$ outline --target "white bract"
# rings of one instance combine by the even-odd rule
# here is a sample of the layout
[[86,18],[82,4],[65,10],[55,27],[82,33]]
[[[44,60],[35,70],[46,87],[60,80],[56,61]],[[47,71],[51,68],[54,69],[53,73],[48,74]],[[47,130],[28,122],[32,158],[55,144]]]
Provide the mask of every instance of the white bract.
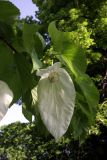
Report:
[[42,77],[41,78],[40,81],[39,81],[37,90],[38,94],[38,106],[40,113],[42,119],[45,125],[49,131],[55,138],[56,140],[60,138],[63,134],[64,135],[67,130],[69,125],[74,111],[75,101],[76,92],[75,91],[74,85],[71,78],[65,69],[61,68],[60,67],[60,63],[58,62],[51,66],[46,69],[42,69],[38,71],[37,70],[37,75]]
[[2,120],[2,119],[6,113],[8,109],[8,108],[11,103],[13,99],[13,94],[8,85],[4,82],[0,80],[0,120]]

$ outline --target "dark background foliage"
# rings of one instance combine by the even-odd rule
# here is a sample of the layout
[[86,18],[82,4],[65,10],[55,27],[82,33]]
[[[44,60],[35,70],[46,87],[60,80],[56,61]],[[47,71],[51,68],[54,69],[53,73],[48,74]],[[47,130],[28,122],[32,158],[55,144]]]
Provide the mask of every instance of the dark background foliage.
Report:
[[43,160],[41,159],[48,160],[99,160],[106,159],[107,157],[106,153],[107,143],[107,105],[103,105],[105,106],[99,106],[99,110],[97,114],[95,126],[92,126],[90,133],[84,143],[80,144],[79,141],[74,140],[72,135],[63,137],[59,142],[55,142],[55,140],[50,136],[46,137],[42,135],[41,137],[39,133],[38,132],[37,127],[35,123],[30,123],[26,124],[17,122],[1,128],[0,135],[0,160],[16,160],[14,159],[22,160],[26,159],[27,160]]

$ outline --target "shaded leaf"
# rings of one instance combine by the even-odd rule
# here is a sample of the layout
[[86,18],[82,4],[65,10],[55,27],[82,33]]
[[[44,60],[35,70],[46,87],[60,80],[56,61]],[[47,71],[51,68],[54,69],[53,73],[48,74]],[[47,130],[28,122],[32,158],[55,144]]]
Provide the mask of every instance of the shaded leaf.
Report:
[[13,22],[13,21],[16,17],[20,15],[19,9],[10,2],[9,1],[5,1],[1,0],[0,3],[0,21],[4,21],[9,23]]
[[31,64],[29,61],[29,59],[28,61],[25,55],[24,57],[24,53],[19,53],[14,55],[16,64],[19,72],[22,86],[22,92],[25,93],[28,89],[32,88],[33,84],[33,78],[31,74],[32,65]]
[[43,44],[43,39],[41,37],[37,32],[37,26],[33,24],[26,24],[25,22],[23,32],[23,36],[24,46],[26,50],[30,55],[32,60],[33,66],[33,70],[31,71],[37,70],[37,69],[42,67],[42,64],[38,57],[39,54],[43,52],[43,46],[42,42]]
[[28,121],[32,122],[32,113],[31,112],[27,110],[26,106],[23,102],[22,108],[22,112],[25,117]]
[[15,61],[13,52],[8,46],[1,42],[0,45],[0,80],[2,80],[6,82],[9,86],[12,91],[13,91],[14,97],[14,102],[15,102],[20,98],[21,94],[21,83],[19,74]]
[[34,36],[35,32],[36,34],[37,29],[35,24],[30,24],[24,23],[23,32],[23,43],[25,48],[27,52],[31,54],[34,48],[35,43]]

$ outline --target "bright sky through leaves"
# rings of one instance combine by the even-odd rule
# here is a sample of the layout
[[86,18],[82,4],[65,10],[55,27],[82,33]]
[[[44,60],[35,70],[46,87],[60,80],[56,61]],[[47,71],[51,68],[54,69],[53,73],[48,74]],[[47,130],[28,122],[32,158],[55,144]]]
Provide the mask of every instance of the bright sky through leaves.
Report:
[[25,18],[27,16],[33,16],[34,19],[35,17],[35,11],[39,10],[38,9],[35,4],[32,3],[32,0],[8,0],[11,2],[18,8],[20,9],[21,14],[20,18]]
[[9,107],[8,111],[4,117],[0,122],[0,126],[4,125],[8,125],[9,124],[17,121],[24,122],[28,122],[25,118],[22,113],[22,107],[15,104],[10,108]]

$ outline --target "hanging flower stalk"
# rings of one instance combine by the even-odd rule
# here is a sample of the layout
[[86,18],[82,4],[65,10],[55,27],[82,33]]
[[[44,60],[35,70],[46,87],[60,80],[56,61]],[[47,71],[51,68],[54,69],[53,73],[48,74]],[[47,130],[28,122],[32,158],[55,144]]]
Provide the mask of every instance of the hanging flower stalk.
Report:
[[37,75],[42,77],[40,79],[37,89],[38,97],[38,106],[40,113],[42,119],[45,125],[49,131],[55,138],[56,140],[60,138],[63,134],[64,135],[67,130],[69,125],[74,111],[75,101],[75,95],[76,95],[74,86],[73,82],[71,78],[65,69],[61,68],[60,67],[60,63],[58,62],[51,66],[46,69],[42,69],[38,71],[37,70]]

